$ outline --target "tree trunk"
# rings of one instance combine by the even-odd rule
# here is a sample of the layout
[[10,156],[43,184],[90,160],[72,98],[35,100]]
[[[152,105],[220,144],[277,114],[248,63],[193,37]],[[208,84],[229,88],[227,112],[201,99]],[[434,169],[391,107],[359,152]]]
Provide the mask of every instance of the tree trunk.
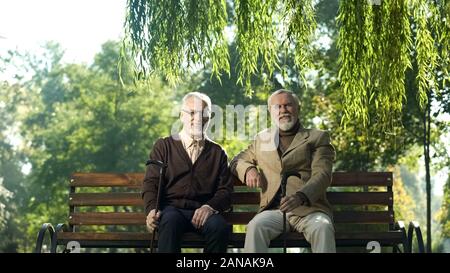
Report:
[[424,134],[423,138],[424,142],[424,154],[425,164],[426,178],[425,176],[426,182],[426,197],[427,217],[426,215],[427,221],[427,244],[426,248],[428,253],[431,253],[432,246],[431,229],[431,190],[430,167],[430,132],[431,114],[430,116],[431,108],[431,104],[432,96],[428,94],[428,100],[426,108],[424,112]]

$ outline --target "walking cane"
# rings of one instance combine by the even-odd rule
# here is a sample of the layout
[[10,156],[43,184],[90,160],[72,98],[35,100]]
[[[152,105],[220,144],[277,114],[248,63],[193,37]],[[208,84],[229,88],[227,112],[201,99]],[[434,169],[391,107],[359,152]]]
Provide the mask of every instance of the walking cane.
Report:
[[[301,175],[300,174],[296,172],[290,171],[291,172],[286,172],[282,174],[281,185],[281,190],[282,198],[286,196],[286,189],[287,181],[290,176],[295,176],[301,179]],[[287,246],[286,241],[286,212],[283,212],[283,236],[282,234],[283,240],[283,252],[286,253]]]
[[[146,166],[153,164],[159,167],[159,179],[157,195],[156,206],[155,211],[155,215],[157,214],[159,210],[161,190],[162,189],[164,176],[167,165],[162,162],[163,161],[155,160],[148,160],[146,164]],[[157,230],[157,228],[153,230],[150,248],[150,253],[153,253],[154,249],[154,243],[155,237]]]

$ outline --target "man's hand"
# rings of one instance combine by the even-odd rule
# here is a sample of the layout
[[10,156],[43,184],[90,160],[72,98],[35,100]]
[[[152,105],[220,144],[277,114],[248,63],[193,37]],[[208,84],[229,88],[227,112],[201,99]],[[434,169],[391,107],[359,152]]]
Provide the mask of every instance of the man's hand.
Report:
[[160,211],[157,211],[159,212],[155,214],[155,209],[152,209],[147,216],[146,221],[146,225],[149,232],[153,233],[154,231],[157,227],[159,223],[160,213]]
[[205,223],[208,218],[214,213],[214,211],[211,207],[207,205],[203,205],[203,206],[195,210],[193,217],[191,221],[192,223],[197,229],[202,227]]
[[308,202],[303,195],[299,194],[293,194],[282,198],[280,204],[280,209],[282,212],[286,212],[286,213],[291,211],[299,206],[306,204]]
[[246,185],[252,188],[260,187],[261,186],[260,175],[257,169],[253,167],[249,169],[246,174],[246,182],[245,180]]

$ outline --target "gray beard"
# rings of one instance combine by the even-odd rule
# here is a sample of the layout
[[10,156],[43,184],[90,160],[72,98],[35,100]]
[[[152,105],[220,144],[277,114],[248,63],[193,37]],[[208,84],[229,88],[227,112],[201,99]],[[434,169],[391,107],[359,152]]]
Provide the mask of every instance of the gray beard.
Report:
[[198,126],[200,127],[194,128],[190,127],[186,129],[183,129],[189,136],[195,140],[200,140],[204,139],[207,128],[208,128],[209,122],[202,127]]
[[280,130],[285,131],[287,131],[293,128],[296,122],[293,118],[291,121],[281,123],[280,122],[278,126]]

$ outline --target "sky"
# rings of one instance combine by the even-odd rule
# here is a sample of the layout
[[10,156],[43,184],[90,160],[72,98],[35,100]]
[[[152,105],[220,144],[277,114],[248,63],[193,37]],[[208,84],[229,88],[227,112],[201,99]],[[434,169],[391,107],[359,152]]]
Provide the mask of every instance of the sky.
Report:
[[123,26],[125,15],[126,0],[0,0],[0,53],[10,49],[17,49],[24,51],[36,52],[46,41],[55,41],[60,43],[65,52],[64,62],[91,63],[96,52],[100,51],[102,44],[108,40],[119,40],[123,35]]

